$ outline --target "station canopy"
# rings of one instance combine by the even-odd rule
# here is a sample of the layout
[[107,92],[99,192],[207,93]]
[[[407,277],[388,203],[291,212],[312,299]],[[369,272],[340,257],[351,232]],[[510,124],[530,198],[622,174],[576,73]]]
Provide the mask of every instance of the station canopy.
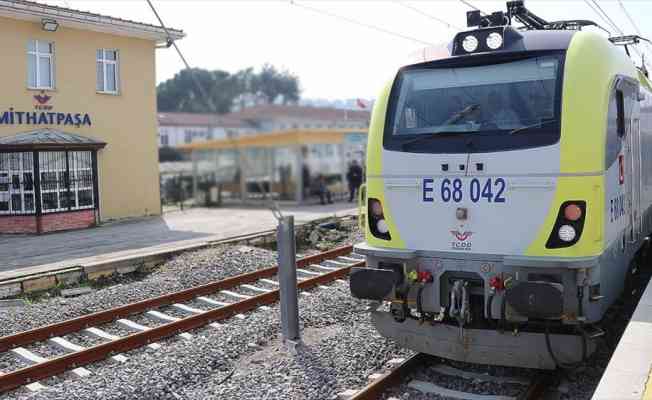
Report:
[[61,131],[49,128],[44,128],[31,131],[19,133],[12,136],[0,137],[0,151],[22,151],[45,150],[100,149],[105,147],[107,143],[76,134]]
[[179,146],[179,150],[190,152],[197,150],[220,150],[244,148],[266,148],[287,147],[311,144],[343,144],[347,135],[356,134],[362,134],[367,135],[367,130],[343,129],[311,129],[309,130],[292,130],[278,131],[267,133],[260,133],[253,135],[248,135],[230,139],[220,139],[193,143]]

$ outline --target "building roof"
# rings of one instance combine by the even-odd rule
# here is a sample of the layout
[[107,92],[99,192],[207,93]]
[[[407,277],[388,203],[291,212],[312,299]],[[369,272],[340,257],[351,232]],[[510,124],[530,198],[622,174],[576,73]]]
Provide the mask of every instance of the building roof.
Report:
[[199,142],[178,146],[177,148],[182,151],[189,152],[196,150],[210,150],[229,149],[285,147],[308,144],[339,144],[344,142],[347,135],[354,134],[362,134],[367,135],[367,131],[358,129],[307,129],[305,130],[290,130],[278,131],[251,136],[244,136],[232,139],[222,139]]
[[[24,0],[0,0],[0,17],[4,17],[32,21],[40,21],[44,18],[55,19],[61,26],[80,29],[153,40],[159,43],[167,43],[168,35],[162,27],[90,12]],[[175,40],[183,38],[186,34],[181,30],[168,28],[171,38]]]
[[328,107],[318,107],[287,105],[260,105],[242,109],[242,110],[230,113],[229,117],[247,120],[260,120],[264,119],[289,118],[339,121],[343,120],[366,121],[370,119],[370,112],[365,110],[347,110]]
[[61,149],[99,149],[105,147],[107,143],[90,138],[75,134],[65,132],[50,128],[43,128],[35,130],[16,134],[16,135],[0,138],[0,151],[5,150],[38,150]]
[[228,128],[245,128],[250,126],[248,124],[240,119],[233,118],[229,115],[221,115],[202,113],[165,112],[158,112],[158,120],[159,126],[203,126],[201,127],[214,126]]

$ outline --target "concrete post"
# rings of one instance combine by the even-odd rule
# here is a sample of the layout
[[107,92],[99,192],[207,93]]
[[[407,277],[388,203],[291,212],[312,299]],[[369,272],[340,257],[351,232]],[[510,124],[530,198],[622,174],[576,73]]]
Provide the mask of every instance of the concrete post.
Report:
[[298,296],[296,266],[296,245],[294,227],[294,216],[284,216],[279,221],[277,232],[280,297],[282,334],[284,342],[300,340],[298,309]]
[[295,147],[296,151],[296,162],[298,167],[297,170],[297,180],[296,178],[297,186],[295,196],[295,200],[298,204],[302,204],[304,200],[304,185],[309,184],[303,182],[303,170],[304,164],[307,160],[304,159],[303,153],[302,146]]
[[192,167],[192,194],[191,196],[194,200],[196,206],[199,202],[198,181],[198,171],[199,155],[197,151],[191,151]]
[[238,170],[240,173],[240,192],[242,204],[247,202],[247,178],[246,173],[248,172],[246,166],[247,166],[246,159],[245,149],[236,149],[237,153],[237,160]]

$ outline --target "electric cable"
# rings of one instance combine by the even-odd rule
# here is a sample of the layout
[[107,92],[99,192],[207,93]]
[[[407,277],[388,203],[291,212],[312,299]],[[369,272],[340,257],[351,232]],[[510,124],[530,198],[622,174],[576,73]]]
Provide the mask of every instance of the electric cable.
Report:
[[[623,32],[604,11],[595,0],[583,0],[595,14],[597,14],[600,19],[613,29],[619,34],[623,36]],[[641,54],[636,47],[632,47],[633,51],[635,51],[640,58]]]
[[344,21],[352,24],[357,25],[386,34],[390,35],[421,44],[430,46],[434,46],[434,43],[426,41],[410,36],[406,35],[373,25],[369,24],[344,16],[325,10],[299,3],[294,0],[289,0],[290,4],[310,11]]
[[623,32],[618,26],[601,7],[596,0],[591,0],[593,3],[609,22],[614,29],[618,31],[622,36]]
[[[198,89],[202,98],[210,110],[216,110],[214,104],[208,95],[205,89],[201,83],[197,78],[194,72],[178,46],[158,13],[151,0],[146,0],[146,1],[159,22],[167,37],[168,45],[173,46],[184,64],[186,68],[189,72],[193,82]],[[270,184],[270,192],[267,192],[262,184],[256,180],[255,183],[262,194],[268,194],[270,203],[269,207],[274,217],[279,221],[283,216],[277,202],[272,198],[271,191],[271,181]],[[236,141],[227,135],[227,139],[231,140],[238,155],[245,167],[248,165],[246,154],[239,149]]]
[[450,29],[451,29],[460,31],[464,29],[451,24],[444,20],[432,15],[425,12],[415,7],[405,3],[404,1],[397,0],[393,0],[394,3],[424,16],[445,25]]
[[[614,29],[619,32],[619,29],[611,24],[604,17],[600,12],[600,11],[596,9],[592,3],[588,0],[584,0],[585,3],[604,23],[612,29]],[[610,37],[611,36],[611,32],[609,32]]]
[[[619,5],[626,17],[634,28],[637,34],[642,37],[643,36],[638,26],[634,20],[631,15],[627,10],[625,6],[622,1],[623,0],[618,0]],[[652,47],[649,42],[645,42],[645,46],[649,49],[648,50],[652,49]],[[641,61],[644,63],[644,60]]]
[[477,7],[470,3],[469,1],[465,0],[459,0],[460,2],[473,9],[477,11],[480,11],[481,14],[487,16],[485,15],[489,15],[488,14],[484,12]]

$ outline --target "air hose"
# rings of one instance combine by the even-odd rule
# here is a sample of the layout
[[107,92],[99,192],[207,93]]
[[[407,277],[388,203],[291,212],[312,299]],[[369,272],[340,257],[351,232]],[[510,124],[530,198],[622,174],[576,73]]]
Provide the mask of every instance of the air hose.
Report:
[[486,311],[485,309],[487,319],[490,325],[495,326],[492,315],[492,307],[495,294],[491,291],[487,299],[486,306]]
[[[581,321],[577,327],[577,329],[580,333],[582,338],[582,356],[580,361],[573,363],[562,363],[557,359],[552,350],[550,338],[549,321],[546,321],[545,332],[546,347],[550,356],[554,360],[555,365],[563,369],[570,369],[575,368],[587,360],[588,352],[588,341],[586,331],[584,330],[583,321]],[[577,296],[578,300],[578,317],[584,317],[583,308],[584,286],[578,286]]]
[[499,333],[504,333],[506,322],[506,296],[503,295],[502,298],[500,314],[499,329]]
[[420,317],[421,322],[422,321],[424,320],[424,316],[422,304],[422,294],[425,286],[421,285],[418,290],[416,298],[416,301],[417,311]]
[[586,334],[582,327],[578,328],[582,335],[582,357],[580,361],[573,363],[563,363],[555,356],[551,346],[550,333],[550,325],[549,321],[546,321],[545,330],[545,338],[547,350],[551,358],[557,367],[564,369],[573,369],[579,366],[586,360],[587,356],[588,347]]

